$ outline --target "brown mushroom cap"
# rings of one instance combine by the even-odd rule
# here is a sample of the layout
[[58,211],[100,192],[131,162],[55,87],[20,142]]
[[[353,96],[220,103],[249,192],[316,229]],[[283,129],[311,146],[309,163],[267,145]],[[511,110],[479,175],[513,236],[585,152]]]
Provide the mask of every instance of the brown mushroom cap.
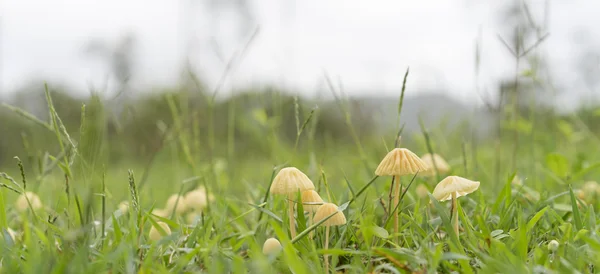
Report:
[[328,219],[321,225],[326,226],[333,226],[342,225],[346,224],[346,220],[345,216],[342,211],[339,210],[337,205],[330,203],[325,203],[319,207],[315,214],[314,218],[314,222],[317,223],[335,212],[338,213],[334,215]]
[[306,175],[296,168],[291,167],[281,169],[274,179],[270,188],[270,192],[274,194],[284,194],[286,195],[295,193],[299,191],[312,190],[315,188],[312,182]]
[[458,176],[448,176],[440,182],[436,186],[432,194],[437,200],[442,201],[450,200],[452,198],[452,194],[455,193],[457,198],[468,194],[473,192],[479,188],[480,182],[474,181],[469,180]]
[[424,171],[428,169],[428,165],[424,162],[415,154],[409,150],[404,148],[395,148],[387,154],[376,169],[375,174],[379,176],[399,176],[411,174],[415,174],[418,172]]
[[[304,210],[310,212],[316,212],[323,202],[322,198],[319,195],[316,191],[312,190],[306,190],[302,192],[301,200],[302,200]],[[316,203],[314,204],[304,204],[306,203]],[[318,203],[320,204],[315,204]]]
[[[428,165],[429,169],[421,175],[431,176],[435,175],[435,172],[434,167],[437,167],[438,172],[441,173],[445,173],[449,172],[451,168],[450,167],[448,163],[439,155],[434,153],[433,155],[428,153],[421,156],[421,160]],[[435,166],[434,163],[434,159],[435,161]]]

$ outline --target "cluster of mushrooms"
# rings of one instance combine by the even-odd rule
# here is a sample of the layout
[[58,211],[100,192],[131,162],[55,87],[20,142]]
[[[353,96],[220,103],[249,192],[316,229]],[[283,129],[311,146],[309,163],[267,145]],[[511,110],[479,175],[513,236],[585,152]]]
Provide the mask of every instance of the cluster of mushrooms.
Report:
[[[346,219],[343,212],[339,210],[337,205],[324,202],[317,192],[311,180],[303,173],[295,167],[288,167],[280,170],[271,184],[270,193],[278,195],[286,195],[288,202],[289,229],[291,238],[296,237],[296,227],[294,213],[295,204],[302,203],[304,210],[309,213],[309,222],[317,223],[328,217],[330,217],[320,225],[326,228],[324,248],[328,248],[330,226],[337,226],[346,224]],[[400,181],[401,176],[419,174],[429,176],[449,172],[449,165],[437,154],[426,154],[421,158],[406,148],[395,148],[386,155],[375,171],[376,176],[393,176],[391,195],[392,200],[392,208],[397,208],[400,201],[401,186]],[[448,176],[437,184],[431,196],[440,201],[452,200],[451,213],[454,231],[458,237],[459,227],[457,209],[457,198],[471,193],[479,188],[480,182],[473,181],[457,176]],[[276,238],[270,238],[263,244],[263,254],[273,254],[281,249],[281,243]],[[397,210],[393,210],[394,226],[394,233],[397,242],[399,232],[399,215]],[[324,254],[324,267],[328,273],[329,267],[328,257]],[[301,201],[296,201],[297,197],[301,197]]]
[[[184,195],[174,194],[170,196],[167,200],[164,208],[154,209],[151,214],[164,218],[169,218],[170,214],[181,215],[185,215],[187,222],[191,224],[195,223],[198,219],[203,211],[207,206],[210,201],[214,200],[214,196],[206,190],[205,186],[200,186],[197,188],[190,191]],[[167,236],[171,234],[170,227],[165,223],[157,220],[156,223],[151,226],[149,233],[149,239],[152,241],[159,241],[163,236]],[[128,209],[128,202],[124,202],[119,205],[120,210],[125,213]]]

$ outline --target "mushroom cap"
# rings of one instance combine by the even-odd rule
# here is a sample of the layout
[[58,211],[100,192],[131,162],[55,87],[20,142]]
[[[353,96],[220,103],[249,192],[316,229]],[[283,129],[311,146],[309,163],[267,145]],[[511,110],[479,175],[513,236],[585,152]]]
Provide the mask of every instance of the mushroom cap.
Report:
[[424,171],[428,169],[428,165],[423,161],[415,154],[409,150],[404,148],[395,148],[387,154],[376,169],[375,174],[379,176],[399,176],[411,174],[415,174],[418,172]]
[[199,218],[200,220],[201,215],[199,213],[195,212],[191,212],[187,214],[185,218],[186,218],[186,222],[189,224],[195,224],[195,223]]
[[319,204],[303,204],[306,203],[323,203],[322,199],[316,191],[312,190],[306,190],[302,192],[301,200],[302,200],[304,210],[310,212],[316,212],[321,205]]
[[429,191],[425,185],[424,184],[420,184],[416,187],[415,191],[418,197],[422,199],[428,197]]
[[173,194],[167,199],[165,210],[170,214],[177,205],[177,207],[174,211],[178,214],[180,214],[186,211],[186,206],[185,197],[181,196],[177,194]]
[[208,201],[205,190],[198,189],[188,192],[185,196],[184,201],[180,201],[180,203],[185,203],[185,207],[190,208],[196,211],[202,211],[207,205]]
[[168,211],[165,209],[153,209],[152,214],[163,218],[168,218],[171,212],[172,211]]
[[600,192],[600,186],[597,182],[593,181],[588,181],[586,182],[585,182],[582,189],[589,195],[593,195]]
[[[155,241],[156,241],[160,240],[163,236],[157,228],[153,225],[152,225],[149,232],[149,236],[150,240]],[[171,231],[169,227],[166,223],[162,222],[157,222],[158,225],[163,229],[167,236],[171,234]]]
[[21,194],[17,199],[15,202],[15,207],[19,212],[23,212],[28,210],[29,209],[29,205],[27,199],[29,199],[29,203],[31,203],[31,206],[33,210],[37,210],[41,208],[42,208],[42,203],[38,195],[32,192],[25,192],[25,194]]
[[548,250],[552,252],[554,252],[558,250],[559,246],[560,245],[558,241],[554,240],[551,240],[548,244]]
[[124,213],[128,212],[129,208],[129,203],[128,201],[125,201],[121,202],[118,206],[119,211],[122,213]]
[[[437,167],[438,172],[441,173],[445,173],[449,172],[451,168],[444,158],[443,158],[439,155],[434,153],[434,154],[427,153],[422,156],[421,155],[421,160],[426,163],[429,168],[426,172],[422,173],[422,174],[427,176],[431,176],[435,175],[435,172],[434,167]],[[434,166],[434,162],[435,160],[435,164]]]
[[281,169],[274,179],[272,183],[270,188],[270,192],[274,194],[291,194],[295,193],[299,191],[311,190],[315,188],[311,180],[303,173],[295,167],[290,167]]
[[457,198],[468,194],[473,192],[479,188],[480,182],[474,181],[469,180],[458,176],[448,176],[437,184],[432,194],[437,200],[442,201],[450,200],[452,198],[452,194],[455,193]]
[[333,226],[342,225],[346,224],[346,220],[345,216],[342,211],[339,210],[337,205],[330,203],[325,203],[319,207],[315,214],[314,219],[314,223],[316,223],[327,217],[335,212],[338,212],[330,218],[325,221],[322,225],[325,226]]
[[282,249],[282,245],[281,244],[277,239],[273,238],[270,238],[266,240],[263,245],[263,254],[267,255],[272,254],[273,254],[280,251]]

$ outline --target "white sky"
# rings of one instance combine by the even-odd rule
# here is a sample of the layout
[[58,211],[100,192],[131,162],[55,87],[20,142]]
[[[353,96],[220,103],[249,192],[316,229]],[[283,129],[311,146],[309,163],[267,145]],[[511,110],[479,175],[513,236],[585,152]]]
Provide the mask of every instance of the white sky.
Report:
[[[86,93],[90,86],[103,87],[109,70],[102,62],[85,54],[83,48],[93,38],[114,43],[130,30],[137,36],[136,68],[132,84],[137,88],[172,85],[181,78],[184,55],[188,55],[197,71],[210,85],[214,85],[225,65],[217,56],[217,52],[228,58],[247,38],[238,34],[245,31],[246,37],[257,25],[261,29],[246,57],[233,74],[227,86],[240,87],[275,84],[314,94],[324,71],[341,80],[348,93],[377,90],[397,94],[406,67],[411,66],[408,86],[414,90],[445,90],[460,98],[476,99],[474,64],[475,41],[481,32],[483,50],[480,84],[489,93],[494,92],[499,79],[514,72],[514,62],[496,37],[504,32],[497,0],[385,0],[362,1],[358,0],[254,0],[250,5],[256,20],[240,30],[231,11],[209,12],[202,1],[179,0],[1,0],[0,5],[0,93],[12,91],[34,78],[69,84]],[[600,45],[600,0],[557,1],[550,1],[549,38],[539,49],[547,54],[554,73],[561,87],[571,87],[579,81],[574,66],[582,48]],[[542,22],[545,1],[529,0],[535,19]],[[573,43],[576,33],[583,33],[588,39]],[[579,87],[570,93],[585,94]]]

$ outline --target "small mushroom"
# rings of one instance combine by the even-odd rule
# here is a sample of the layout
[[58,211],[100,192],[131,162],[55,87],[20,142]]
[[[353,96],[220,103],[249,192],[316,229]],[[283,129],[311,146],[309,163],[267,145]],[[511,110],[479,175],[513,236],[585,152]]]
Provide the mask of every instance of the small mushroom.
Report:
[[439,155],[434,153],[434,154],[427,153],[422,156],[421,155],[421,160],[427,164],[430,168],[426,171],[421,173],[421,175],[428,176],[435,176],[436,174],[435,170],[437,169],[438,173],[441,174],[445,174],[449,172],[451,168],[444,158],[443,158]]
[[[323,203],[322,199],[316,191],[312,190],[306,190],[302,192],[301,197],[303,205],[304,210],[308,212],[309,212],[309,225],[313,223],[313,215]],[[311,231],[310,235],[311,239],[313,235],[313,231]]]
[[156,216],[164,218],[168,218],[170,214],[170,212],[165,209],[153,209],[151,213]]
[[159,229],[153,225],[152,226],[149,232],[149,236],[150,240],[154,241],[158,241],[159,240],[164,236],[170,235],[171,231],[169,227],[166,223],[162,222],[157,222],[157,225],[161,227]]
[[419,184],[416,188],[415,190],[416,194],[420,199],[424,199],[428,197],[429,191],[425,185],[423,184]]
[[31,205],[32,210],[36,211],[42,208],[42,203],[38,195],[32,192],[25,192],[25,194],[21,194],[17,199],[15,202],[15,207],[19,212],[23,212],[28,210],[29,209],[29,205]]
[[184,197],[177,194],[172,194],[168,199],[166,203],[165,209],[170,215],[174,209],[176,214],[181,214],[186,211],[187,207],[186,209],[185,199]]
[[129,209],[129,202],[125,201],[124,201],[120,203],[119,203],[118,207],[119,211],[123,214],[127,213]]
[[185,195],[183,203],[184,203],[186,208],[189,208],[194,210],[195,211],[199,212],[203,210],[207,205],[208,201],[205,190],[196,189],[189,192]]
[[453,200],[452,201],[451,215],[453,219],[453,224],[454,230],[458,238],[459,235],[459,229],[457,209],[457,198],[471,193],[478,189],[481,182],[473,181],[457,176],[448,176],[437,184],[432,194],[433,197],[439,201]]
[[[409,150],[404,148],[395,148],[387,154],[376,169],[375,174],[379,176],[393,176],[395,181],[393,191],[390,196],[394,197],[392,205],[394,209],[398,206],[400,195],[400,176],[414,174],[424,171],[428,169],[428,165],[415,154]],[[394,214],[394,232],[396,236],[396,240],[398,239],[399,223],[398,213],[397,210]]]
[[559,247],[559,242],[555,240],[551,240],[548,244],[547,248],[548,248],[549,251],[553,253],[557,251]]
[[[324,219],[332,214],[335,214],[320,225],[327,227],[326,228],[326,233],[324,247],[326,251],[328,248],[329,242],[329,238],[330,226],[337,226],[346,224],[346,220],[345,216],[342,211],[339,210],[338,206],[332,203],[325,203],[319,207],[319,208],[316,212],[313,220],[317,223]],[[324,255],[324,261],[325,263],[324,268],[327,274],[329,272],[329,266],[328,255]]]
[[273,180],[270,189],[270,193],[280,195],[287,195],[288,197],[290,233],[292,238],[296,237],[296,232],[294,214],[294,196],[298,191],[313,190],[314,186],[311,180],[303,173],[295,167],[288,167],[280,170]]
[[280,242],[277,239],[273,238],[269,238],[264,242],[262,252],[263,250],[263,254],[268,255],[275,254],[279,252],[282,248],[282,246]]

